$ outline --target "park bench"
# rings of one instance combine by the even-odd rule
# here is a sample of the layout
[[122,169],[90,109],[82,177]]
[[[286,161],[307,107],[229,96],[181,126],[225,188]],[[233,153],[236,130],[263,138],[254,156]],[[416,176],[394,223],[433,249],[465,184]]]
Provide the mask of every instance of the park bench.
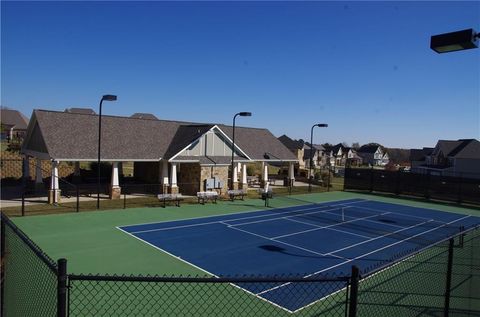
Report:
[[203,192],[197,192],[197,194],[198,202],[204,205],[206,201],[211,201],[214,203],[216,203],[218,198],[218,193],[215,191],[207,191]]
[[159,201],[163,202],[163,208],[165,208],[167,202],[174,202],[175,204],[175,206],[180,207],[180,201],[182,201],[184,199],[182,195],[180,194],[160,194],[156,197],[160,200]]
[[244,198],[247,194],[246,190],[240,189],[236,190],[228,190],[227,193],[229,196],[231,201],[233,201],[237,198],[244,200]]

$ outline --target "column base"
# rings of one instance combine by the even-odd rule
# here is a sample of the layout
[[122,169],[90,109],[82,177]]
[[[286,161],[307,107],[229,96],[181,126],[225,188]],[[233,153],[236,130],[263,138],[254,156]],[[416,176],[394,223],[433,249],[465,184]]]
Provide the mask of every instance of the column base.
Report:
[[234,182],[233,184],[233,188],[232,189],[234,190],[238,190],[239,188],[239,183],[238,182]]
[[169,193],[172,194],[177,194],[179,193],[179,189],[178,186],[174,185],[172,186],[170,186],[169,189]]
[[295,179],[293,178],[291,179],[286,180],[288,181],[288,182],[287,186],[293,187],[294,185]]
[[243,189],[244,190],[248,189],[248,183],[239,183],[239,189]]
[[121,187],[111,187],[110,190],[110,199],[120,199],[121,197]]
[[61,200],[61,190],[49,190],[48,193],[48,203],[50,204],[59,203]]

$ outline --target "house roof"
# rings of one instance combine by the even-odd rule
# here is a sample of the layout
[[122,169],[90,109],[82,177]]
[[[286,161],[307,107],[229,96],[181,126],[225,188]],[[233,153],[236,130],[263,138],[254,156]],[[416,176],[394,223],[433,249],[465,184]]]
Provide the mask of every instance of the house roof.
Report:
[[148,113],[133,113],[135,114],[131,115],[131,118],[148,119],[158,120],[158,119],[155,115]]
[[440,151],[442,152],[444,156],[449,156],[449,152],[450,153],[456,148],[462,144],[462,141],[458,140],[439,140],[432,154],[437,155],[439,150]]
[[88,114],[95,115],[96,113],[93,109],[89,108],[69,108],[65,109],[65,112],[71,113],[84,114]]
[[301,141],[297,140],[294,140],[289,137],[285,135],[283,135],[278,138],[278,139],[281,143],[289,149],[292,150],[299,150],[304,148],[305,143]]
[[[102,160],[144,160],[157,161],[161,158],[170,158],[175,155],[204,133],[214,126],[214,124],[199,124],[188,122],[134,118],[102,115],[102,133],[101,154]],[[35,131],[40,134],[45,144],[45,150],[50,158],[60,160],[96,160],[98,153],[98,115],[92,115],[41,110],[34,110],[27,137]],[[244,151],[252,159],[264,159],[263,155],[268,152],[284,160],[295,160],[294,155],[266,129],[235,127],[235,144]],[[217,125],[230,139],[232,130],[231,126]],[[25,152],[34,149],[27,141],[21,149]]]
[[362,153],[375,153],[380,146],[378,145],[362,145],[357,151],[357,152]]
[[410,155],[409,157],[410,161],[424,161],[426,157],[427,156],[431,154],[433,152],[434,148],[425,147],[421,149],[411,149],[410,151]]
[[462,139],[457,141],[458,143],[456,147],[448,153],[449,158],[450,157],[459,158],[467,158],[480,159],[480,143],[478,140],[474,139]]
[[0,108],[0,122],[4,125],[13,127],[16,129],[22,130],[26,130],[28,125],[29,120],[23,114],[16,110]]

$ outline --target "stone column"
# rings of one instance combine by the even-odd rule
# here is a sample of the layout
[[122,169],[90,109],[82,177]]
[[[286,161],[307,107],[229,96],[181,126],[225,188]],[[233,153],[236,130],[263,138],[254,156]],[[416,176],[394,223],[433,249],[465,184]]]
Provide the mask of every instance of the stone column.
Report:
[[110,195],[110,199],[119,199],[121,196],[121,188],[119,185],[119,175],[118,162],[112,162],[112,169],[111,182]]
[[242,189],[246,189],[248,188],[247,175],[247,164],[243,163],[245,164],[242,164],[242,170],[241,168],[242,174],[242,180],[241,187]]
[[43,191],[44,189],[43,179],[42,170],[42,163],[41,159],[37,158],[36,160],[35,173],[35,191],[38,192]]
[[56,161],[52,161],[51,168],[51,178],[49,194],[48,200],[50,204],[60,203],[60,194],[61,192],[59,186],[58,175],[58,162]]
[[170,193],[173,194],[177,194],[179,191],[177,184],[177,163],[171,163],[171,167],[170,184]]
[[263,182],[263,187],[264,185],[265,190],[268,190],[268,164],[266,163],[264,163],[263,170],[263,174],[262,178]]
[[289,186],[293,186],[295,180],[294,173],[294,162],[290,162],[289,165],[288,178]]
[[238,189],[238,164],[234,164],[233,167],[234,165],[233,176],[233,189],[236,190]]
[[169,182],[168,171],[168,161],[166,160],[162,160],[161,163],[161,175],[160,173],[162,188],[162,193],[167,193],[168,189]]

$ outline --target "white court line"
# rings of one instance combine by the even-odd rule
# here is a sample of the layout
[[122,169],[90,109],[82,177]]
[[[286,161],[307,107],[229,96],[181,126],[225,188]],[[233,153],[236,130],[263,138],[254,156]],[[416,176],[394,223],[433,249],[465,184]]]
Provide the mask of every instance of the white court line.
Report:
[[372,237],[363,235],[350,232],[338,229],[333,228],[329,227],[331,228],[326,228],[324,229],[331,230],[347,234],[356,236],[361,237],[366,239],[370,239]]
[[[220,277],[192,263],[185,260],[180,257],[173,254],[169,252],[138,237],[126,231],[119,227],[115,227],[119,230],[140,241],[145,243],[150,246],[160,251],[165,253],[182,262],[192,266],[197,269],[210,275],[216,278]],[[269,301],[269,300],[250,291],[233,283],[229,283],[229,284],[250,294],[264,301],[290,313],[294,313],[292,311],[276,303]]]
[[[185,221],[211,218],[227,216],[238,214],[258,213],[268,211],[271,209],[258,209],[256,210],[252,210],[244,211],[233,213],[228,213],[215,215],[196,217],[180,219],[159,221],[142,223],[133,224],[118,226],[121,227],[129,227],[145,225],[166,223],[170,222]],[[360,198],[351,198],[353,199],[334,200],[326,201],[318,203],[312,202],[307,204],[290,206],[288,207],[280,207],[276,209],[284,209],[309,205],[316,204],[314,205],[328,207],[331,205],[325,205],[329,203],[348,204],[363,202],[368,201],[372,201]],[[348,203],[340,203],[343,201],[351,201]],[[241,219],[249,219],[249,216],[244,218],[238,218]]]
[[[328,229],[335,226],[339,226],[345,224],[345,223],[349,223],[374,217],[378,216],[380,215],[373,215],[368,217],[360,218],[355,218],[351,220],[335,224],[324,226],[320,226],[316,225],[306,222],[294,219],[286,219],[293,222],[296,222],[313,226],[317,227],[317,228],[289,234],[273,237],[273,239],[277,239],[290,236],[304,233],[308,232],[327,228]],[[388,214],[388,212],[387,212],[383,214]]]
[[[334,268],[364,257],[369,255],[380,251],[403,242],[407,241],[420,235],[422,235],[432,231],[434,231],[451,224],[458,221],[471,217],[471,216],[467,215],[467,216],[460,218],[427,231],[424,231],[420,233],[402,240],[396,242],[385,246],[381,248],[372,251],[340,263],[321,270],[307,275],[303,278],[307,278],[324,272]],[[261,295],[268,292],[291,284],[291,282],[288,282],[270,289],[266,290],[256,294]]]
[[[224,223],[224,221],[233,222],[233,221],[244,220],[259,218],[271,217],[273,218],[261,220],[254,222],[243,223],[238,225],[248,224],[253,223],[265,221],[269,221],[281,219],[286,217],[282,215],[286,215],[300,212],[300,211],[316,209],[322,208],[326,208],[335,207],[336,205],[321,206],[317,205],[316,206],[304,205],[309,207],[282,212],[278,212],[278,214],[266,214],[247,217],[236,218],[222,221],[220,220],[209,222],[193,224],[184,225],[153,229],[135,231],[131,232],[135,234],[142,233],[146,233],[150,232],[172,230],[198,226],[209,225],[219,223]],[[313,213],[321,212],[329,210],[336,210],[337,208],[322,210],[318,210]],[[188,220],[175,220],[169,222],[185,221],[189,221]],[[357,203],[357,201],[353,202],[347,204]],[[197,219],[196,217],[191,220]],[[311,214],[309,213],[303,213],[306,214]],[[218,215],[214,217],[219,217]]]
[[[312,250],[295,245],[286,242],[274,240],[274,239],[258,234],[241,229],[235,227],[229,226],[225,223],[224,224],[229,228],[236,230],[265,239],[271,241],[289,246],[298,249],[317,255],[324,256],[326,255]],[[335,255],[330,255],[337,258],[346,259],[346,258]]]
[[[394,214],[403,216],[407,217],[420,219],[423,220],[428,220],[432,218],[427,218],[419,216],[412,215],[400,213],[401,212],[390,211],[391,214]],[[365,207],[361,206],[363,207],[356,207],[358,208],[375,211],[375,212],[379,212],[383,210],[381,210],[369,207]],[[351,206],[347,206],[346,208],[351,208]],[[362,201],[365,202],[372,202],[370,201]],[[374,200],[373,202],[375,202]],[[410,207],[409,205],[408,207]]]

